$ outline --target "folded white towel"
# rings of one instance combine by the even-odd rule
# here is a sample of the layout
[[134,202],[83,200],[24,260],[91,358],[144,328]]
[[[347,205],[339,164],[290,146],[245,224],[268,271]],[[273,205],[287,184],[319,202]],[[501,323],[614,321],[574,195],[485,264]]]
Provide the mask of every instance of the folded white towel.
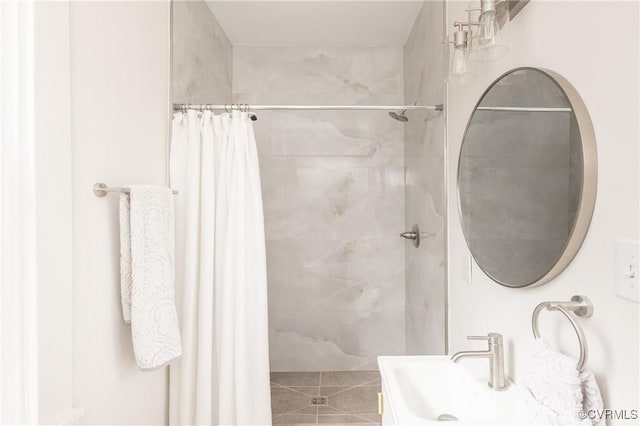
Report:
[[122,193],[120,197],[121,269],[121,295],[124,321],[131,324],[133,346],[137,363],[141,370],[145,371],[157,369],[171,362],[181,355],[182,350],[175,304],[174,263],[174,201],[172,192],[169,188],[140,185],[131,185],[129,194]]
[[527,369],[519,382],[517,389],[519,398],[518,417],[519,422],[544,425],[601,425],[600,421],[579,418],[581,410],[595,410],[604,408],[598,386],[592,373],[585,369],[581,374],[577,369],[577,360],[552,349],[548,342],[542,339],[537,339],[534,343],[534,350]]

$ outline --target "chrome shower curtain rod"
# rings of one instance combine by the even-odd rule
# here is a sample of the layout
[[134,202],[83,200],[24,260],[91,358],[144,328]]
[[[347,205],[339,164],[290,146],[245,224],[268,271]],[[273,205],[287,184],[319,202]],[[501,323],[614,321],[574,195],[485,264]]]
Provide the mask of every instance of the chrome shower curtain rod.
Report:
[[480,106],[475,109],[485,111],[499,111],[522,112],[572,112],[572,109],[569,107],[502,107],[484,106]]
[[[235,110],[248,112],[252,111],[269,110],[291,111],[296,110],[380,110],[384,111],[403,110],[407,111],[416,110],[422,110],[443,111],[443,104],[431,105],[260,105],[238,104],[173,104],[173,112],[184,111],[189,109],[201,111],[208,110],[219,110],[229,112]],[[479,106],[476,110],[491,111],[509,111],[532,112],[572,112],[571,107],[507,107]]]
[[385,111],[398,110],[426,110],[443,111],[443,104],[435,105],[260,105],[238,104],[224,104],[220,105],[210,104],[173,104],[173,108],[174,112],[187,110],[190,109],[202,111],[207,110],[222,110],[228,112],[234,110],[244,111],[248,112],[252,111],[269,110],[381,110]]

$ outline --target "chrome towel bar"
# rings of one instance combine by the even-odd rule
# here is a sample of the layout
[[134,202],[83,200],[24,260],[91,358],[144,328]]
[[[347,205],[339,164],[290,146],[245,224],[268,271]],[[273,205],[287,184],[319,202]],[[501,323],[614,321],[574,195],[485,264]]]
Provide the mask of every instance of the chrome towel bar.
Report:
[[[109,192],[126,193],[130,192],[129,188],[123,187],[109,187],[104,183],[99,182],[99,183],[94,184],[93,188],[93,192],[96,197],[102,197],[106,196]],[[173,194],[177,194],[179,191],[173,190]]]
[[534,310],[532,316],[532,327],[534,338],[540,338],[540,334],[538,324],[538,318],[541,311],[546,308],[548,310],[553,311],[555,310],[560,312],[568,319],[572,326],[578,337],[580,348],[580,356],[578,361],[577,368],[581,373],[584,369],[588,356],[588,348],[583,330],[577,322],[575,316],[583,317],[587,318],[592,316],[593,312],[593,304],[587,296],[576,295],[571,298],[571,301],[555,302],[543,302],[537,305]]

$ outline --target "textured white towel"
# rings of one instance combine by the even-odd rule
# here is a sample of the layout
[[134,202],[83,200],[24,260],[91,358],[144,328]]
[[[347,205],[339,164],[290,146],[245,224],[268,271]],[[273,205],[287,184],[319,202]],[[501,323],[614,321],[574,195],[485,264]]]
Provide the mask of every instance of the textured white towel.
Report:
[[[595,410],[600,412],[604,409],[604,405],[600,390],[593,373],[589,370],[585,368],[580,374],[581,385],[583,396],[583,409],[588,411],[591,410]],[[593,420],[592,425],[605,426],[607,421],[603,418]]]
[[181,355],[182,350],[175,304],[174,266],[174,203],[172,191],[168,188],[142,185],[129,186],[130,194],[120,194],[121,294],[124,321],[131,324],[133,345],[136,360],[140,369],[145,371],[157,369],[169,363]]
[[527,369],[517,388],[519,399],[518,420],[524,423],[544,425],[604,425],[604,421],[596,420],[580,419],[580,410],[603,410],[603,404],[599,388],[592,373],[585,369],[581,374],[576,367],[578,360],[553,350],[545,340],[537,339],[534,343],[534,350]]
[[131,270],[132,266],[131,261],[131,242],[130,219],[130,198],[128,193],[121,192],[119,200],[119,212],[120,234],[120,264],[121,286],[121,301],[124,320],[126,324],[131,322],[131,294],[132,288]]

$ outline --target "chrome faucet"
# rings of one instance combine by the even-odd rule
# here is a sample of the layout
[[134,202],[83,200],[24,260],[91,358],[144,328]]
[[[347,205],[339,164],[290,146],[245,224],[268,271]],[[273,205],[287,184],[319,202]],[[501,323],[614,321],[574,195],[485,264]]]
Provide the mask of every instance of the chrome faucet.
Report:
[[490,376],[488,384],[490,388],[497,391],[501,391],[507,389],[508,385],[505,380],[504,365],[504,361],[503,338],[501,334],[497,333],[490,333],[486,336],[468,336],[467,339],[472,340],[487,340],[489,346],[487,351],[463,351],[455,353],[451,358],[454,363],[463,358],[489,358],[490,364]]

